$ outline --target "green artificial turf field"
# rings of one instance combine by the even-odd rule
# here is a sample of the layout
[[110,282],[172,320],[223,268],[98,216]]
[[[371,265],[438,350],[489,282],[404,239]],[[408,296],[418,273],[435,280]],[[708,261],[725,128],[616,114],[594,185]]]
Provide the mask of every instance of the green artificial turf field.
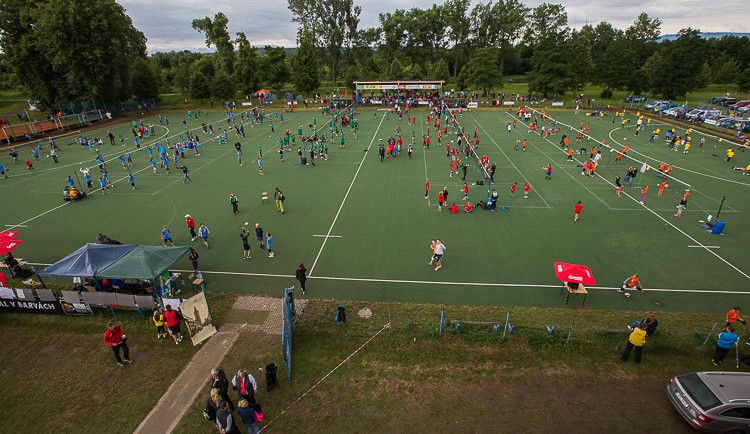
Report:
[[[238,164],[233,145],[236,135],[230,132],[228,144],[208,143],[206,133],[197,132],[206,147],[198,158],[188,151],[184,160],[193,181],[183,184],[181,171],[152,173],[145,150],[132,153],[137,191],[132,191],[117,157],[125,151],[121,145],[110,146],[104,134],[109,130],[128,138],[128,150],[133,144],[129,122],[95,127],[85,134],[106,140],[101,150],[116,186],[109,195],[96,191],[79,203],[63,203],[61,193],[67,176],[75,173],[82,162],[98,175],[92,152],[72,143],[72,135],[60,139],[60,164],[43,157],[35,172],[26,172],[23,162],[31,150],[21,149],[21,163],[15,166],[4,148],[1,159],[11,177],[0,180],[0,224],[7,229],[16,225],[24,242],[15,254],[35,264],[53,263],[102,233],[124,243],[160,244],[161,225],[169,225],[176,245],[194,245],[200,254],[200,265],[210,289],[280,295],[282,287],[295,285],[294,270],[301,261],[309,269],[308,297],[438,303],[558,306],[565,301],[551,268],[554,260],[583,264],[591,268],[598,284],[590,290],[586,307],[725,312],[728,306],[748,303],[749,268],[744,258],[749,239],[742,216],[750,210],[750,178],[730,167],[749,164],[750,153],[738,152],[730,164],[722,160],[728,144],[710,136],[699,149],[700,134],[693,132],[693,145],[688,154],[669,150],[663,138],[668,127],[656,120],[636,137],[634,115],[626,128],[611,123],[612,112],[602,120],[564,110],[549,112],[563,132],[582,121],[591,125],[590,136],[620,150],[626,142],[632,149],[619,165],[605,146],[597,177],[587,178],[559,147],[560,133],[544,139],[519,123],[509,134],[506,127],[515,114],[502,110],[465,111],[457,120],[471,133],[477,125],[481,142],[478,151],[497,164],[494,186],[508,212],[477,210],[468,215],[437,211],[436,195],[443,186],[450,190],[449,201],[462,205],[460,175],[449,177],[449,161],[431,126],[432,149],[423,150],[420,137],[426,133],[425,111],[416,111],[420,121],[412,127],[400,122],[406,145],[414,130],[417,140],[412,158],[403,155],[380,162],[377,153],[378,140],[396,136],[397,116],[365,107],[360,112],[357,140],[346,130],[346,149],[339,149],[338,138],[331,143],[329,161],[316,160],[316,167],[295,165],[296,147],[279,162],[276,142],[286,127],[294,134],[300,124],[306,133],[313,118],[325,129],[328,118],[318,111],[287,113],[273,135],[267,123],[247,129],[243,140],[244,166]],[[636,176],[635,187],[651,186],[644,205],[639,204],[640,188],[625,188],[619,199],[611,182],[631,165],[656,164],[663,160],[673,165],[674,171],[663,196],[658,196],[655,169]],[[275,257],[270,259],[253,244],[253,260],[243,260],[239,231],[244,221],[273,233]],[[191,241],[182,216],[188,213],[211,229],[210,249]],[[180,134],[185,113],[168,113],[171,127],[159,125],[157,114],[144,118],[144,124],[154,123],[158,140]],[[727,224],[723,235],[710,235],[696,223],[718,209],[722,196],[727,196],[720,217]],[[614,291],[627,276],[638,272],[646,291],[627,300]],[[441,238],[447,247],[443,269],[437,272],[427,265],[431,238]],[[482,178],[473,160],[467,176],[472,204],[487,197],[487,186],[470,185]],[[188,128],[200,130],[200,122],[210,122],[218,134],[226,124],[224,114],[215,112],[189,121]],[[276,186],[284,192],[286,213],[280,214],[273,203],[261,204],[261,191],[271,194]],[[689,184],[692,195],[682,219],[673,217],[677,203]],[[584,206],[580,221],[573,222],[573,205],[580,199]],[[232,215],[229,193],[238,195],[240,213]],[[255,159],[261,146],[265,175],[259,175]],[[542,165],[553,164],[553,180],[545,180]],[[528,139],[527,151],[514,151],[513,142]],[[660,139],[649,145],[650,131],[661,127]],[[425,177],[432,185],[429,201],[423,198]],[[527,180],[531,186],[530,198],[523,200],[522,187]],[[520,183],[515,200],[508,196],[512,182]],[[570,307],[580,306],[581,300],[572,296]],[[190,269],[185,259],[176,268]]]

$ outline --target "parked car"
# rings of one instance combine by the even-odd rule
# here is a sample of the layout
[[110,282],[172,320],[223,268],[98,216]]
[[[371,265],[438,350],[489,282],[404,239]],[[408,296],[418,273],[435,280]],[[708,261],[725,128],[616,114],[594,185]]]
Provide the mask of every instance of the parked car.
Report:
[[658,108],[660,105],[669,104],[669,101],[663,100],[657,100],[650,102],[644,106],[647,109],[651,109]]
[[730,108],[736,110],[746,106],[750,105],[750,100],[745,100],[738,102],[730,106]]
[[648,98],[644,95],[630,95],[625,97],[623,101],[626,102],[631,102],[636,103],[645,102]]
[[674,405],[678,412],[690,425],[699,430],[711,433],[750,433],[750,373],[742,372],[697,372],[673,377],[667,384],[666,391],[670,401]]
[[730,98],[726,97],[728,98],[723,98],[721,102],[719,103],[723,106],[730,106],[737,103],[739,101],[735,98]]
[[709,103],[713,105],[719,105],[726,106],[734,104],[738,102],[739,101],[735,98],[727,97],[713,97],[709,99]]

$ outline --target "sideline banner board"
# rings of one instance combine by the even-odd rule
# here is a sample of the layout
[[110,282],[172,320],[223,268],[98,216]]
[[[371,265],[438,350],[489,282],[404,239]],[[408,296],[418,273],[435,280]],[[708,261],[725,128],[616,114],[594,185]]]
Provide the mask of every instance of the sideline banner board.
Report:
[[58,302],[23,301],[10,299],[0,298],[0,312],[32,313],[37,314],[63,314],[64,312],[62,305]]
[[436,84],[357,84],[355,89],[362,90],[435,90],[440,87]]
[[562,101],[558,101],[556,102],[552,102],[552,107],[562,107],[564,103]]
[[94,314],[93,310],[87,303],[83,302],[75,303],[71,303],[62,301],[61,303],[63,310],[66,315],[79,316],[93,316]]
[[477,109],[478,107],[478,102],[474,101],[468,103],[467,108],[472,109]]
[[216,328],[211,323],[211,316],[208,303],[203,293],[199,293],[182,302],[180,307],[191,337],[193,344],[197,345],[209,338],[217,332]]

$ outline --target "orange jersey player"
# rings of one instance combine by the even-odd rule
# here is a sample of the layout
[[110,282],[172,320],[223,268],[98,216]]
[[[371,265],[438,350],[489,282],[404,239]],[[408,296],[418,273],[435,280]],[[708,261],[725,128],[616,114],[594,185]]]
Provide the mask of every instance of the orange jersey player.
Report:
[[642,193],[640,202],[642,205],[645,201],[646,196],[648,192],[648,185],[647,185],[642,188],[641,193]]
[[517,185],[517,182],[515,182],[511,185],[510,190],[510,194],[511,198],[515,198],[515,193]]
[[522,146],[522,150],[525,151],[527,147],[528,142],[527,139],[524,139]]
[[668,185],[666,182],[666,180],[664,180],[659,184],[659,188],[657,194],[658,196],[662,196],[665,188],[669,186]]
[[530,190],[530,186],[528,182],[526,182],[524,186],[524,197],[525,199],[529,197],[528,196]]

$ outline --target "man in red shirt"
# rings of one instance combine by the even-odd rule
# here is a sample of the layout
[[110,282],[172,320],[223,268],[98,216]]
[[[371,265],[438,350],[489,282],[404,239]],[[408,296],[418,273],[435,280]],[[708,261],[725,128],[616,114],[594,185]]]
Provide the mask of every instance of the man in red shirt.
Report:
[[113,321],[109,321],[107,325],[107,331],[105,331],[103,338],[103,342],[111,348],[113,352],[118,365],[122,367],[124,364],[120,356],[120,350],[123,349],[124,362],[131,363],[133,362],[129,358],[129,349],[126,343],[127,336],[123,333],[119,326],[115,325]]
[[468,194],[469,190],[468,185],[464,180],[462,190],[464,194],[464,201],[467,201],[468,199]]
[[165,322],[170,334],[175,341],[177,346],[182,340],[180,325],[181,314],[177,311],[172,309],[171,305],[166,305],[166,310],[164,314]]
[[530,186],[528,182],[526,182],[524,186],[524,197],[525,199],[529,197],[528,196],[530,190]]
[[574,221],[578,221],[579,219],[580,212],[582,211],[583,207],[583,206],[580,200],[575,204],[574,209]]
[[515,191],[517,186],[517,182],[515,182],[511,185],[510,190],[510,192],[511,198],[515,198]]
[[426,179],[425,186],[425,199],[428,199],[428,197],[430,185],[429,179]]
[[186,224],[188,228],[191,235],[191,241],[196,241],[194,240],[198,237],[197,236],[195,232],[195,222],[193,218],[192,218],[190,214],[186,214],[185,216]]

